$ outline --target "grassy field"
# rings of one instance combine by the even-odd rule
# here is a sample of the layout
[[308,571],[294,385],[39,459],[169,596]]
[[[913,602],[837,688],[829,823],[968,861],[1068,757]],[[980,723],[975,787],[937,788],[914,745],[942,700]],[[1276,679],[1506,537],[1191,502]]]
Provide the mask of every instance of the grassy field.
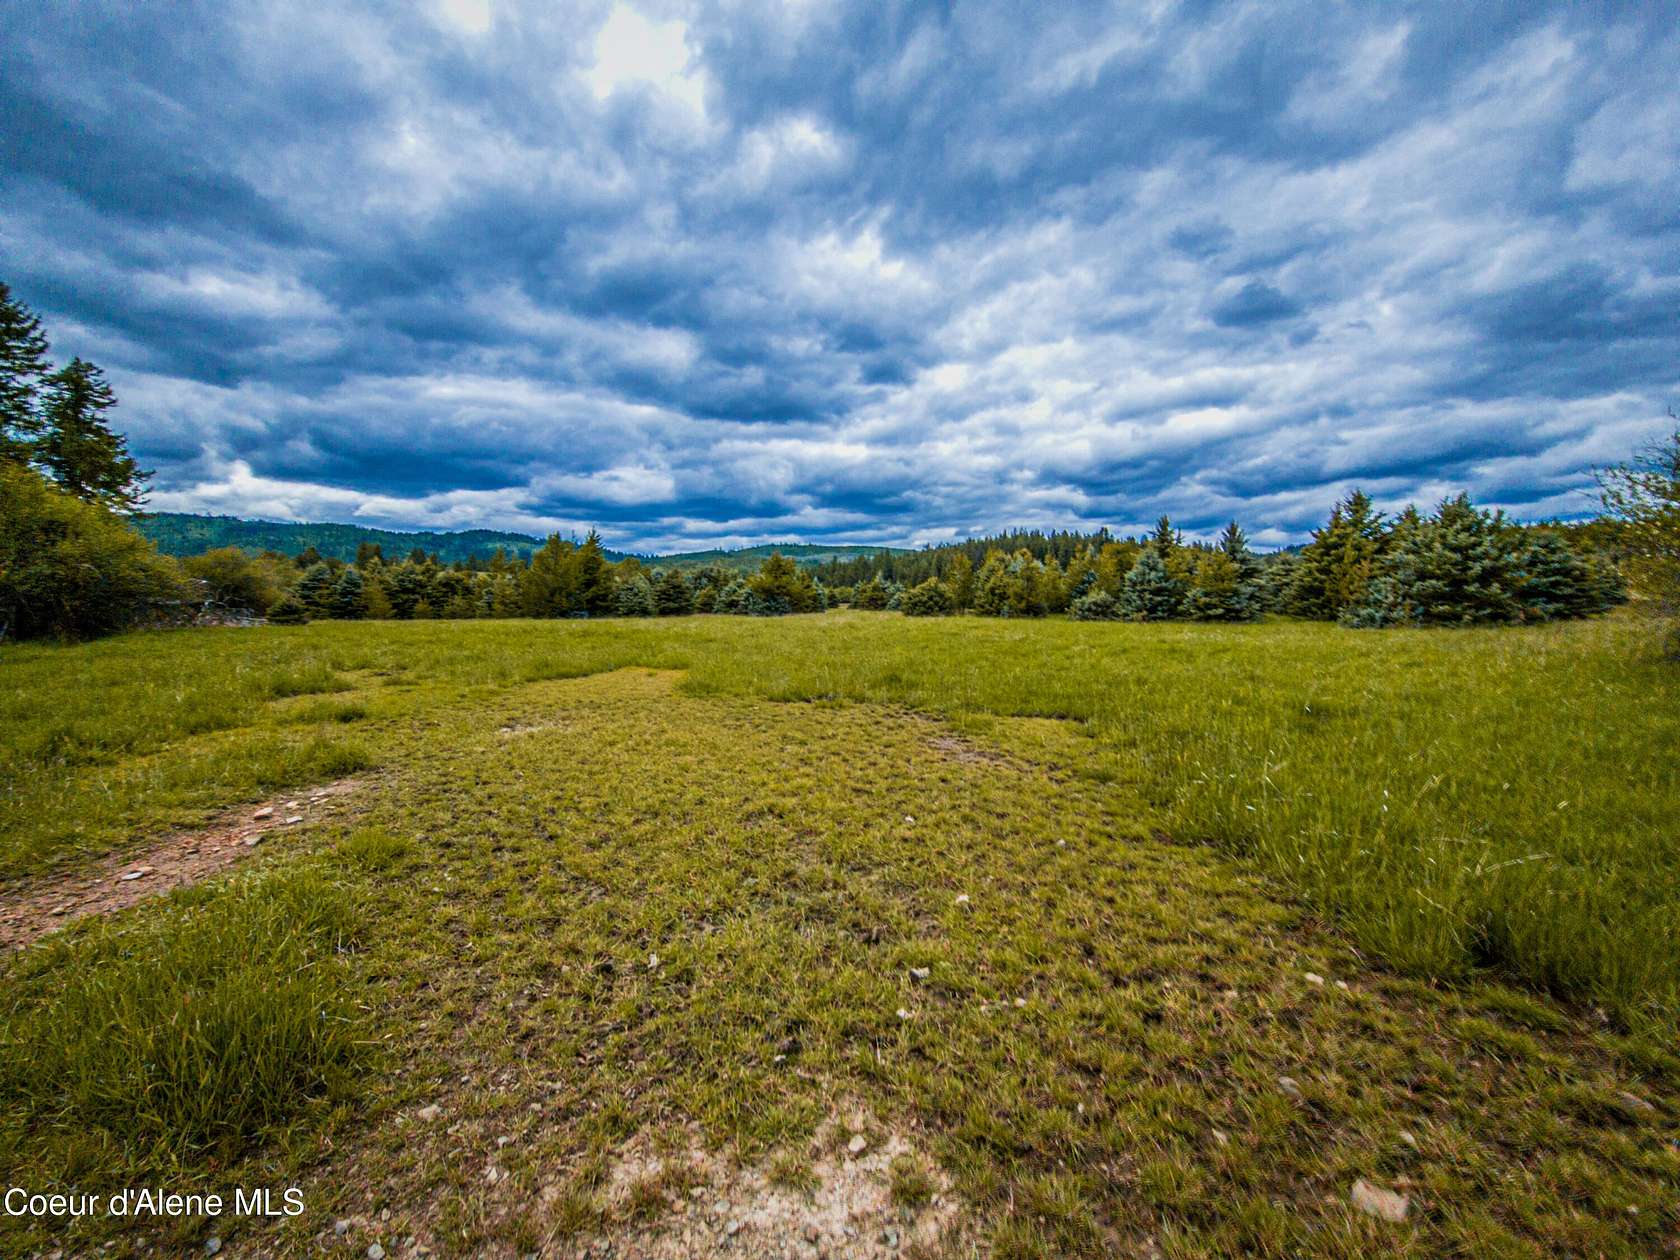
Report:
[[[1658,1255],[1674,1250],[1680,1092],[1673,1042],[1680,989],[1680,682],[1628,621],[1468,633],[1351,632],[1321,625],[1154,626],[942,620],[848,613],[765,621],[389,623],[133,636],[74,648],[10,648],[0,660],[0,873],[24,889],[240,803],[355,774],[359,819],[266,841],[244,872],[71,929],[17,954],[1,982],[0,1154],[12,1185],[304,1185],[310,1211],[284,1223],[1,1223],[19,1246],[198,1247],[213,1229],[244,1255],[422,1242],[445,1255],[558,1251],[687,1217],[682,1151],[722,1149],[797,1189],[822,1165],[836,1124],[909,1147],[892,1174],[908,1222],[936,1183],[964,1208],[948,1254],[1053,1255]],[[1349,1208],[1355,1178],[1407,1189],[1416,1207],[1398,1226]],[[674,1152],[664,1173],[623,1188],[618,1174],[631,1138]]]

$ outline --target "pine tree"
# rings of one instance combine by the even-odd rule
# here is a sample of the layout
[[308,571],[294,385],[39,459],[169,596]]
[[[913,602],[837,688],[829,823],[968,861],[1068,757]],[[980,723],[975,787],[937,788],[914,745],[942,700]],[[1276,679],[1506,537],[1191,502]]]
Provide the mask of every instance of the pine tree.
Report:
[[1524,612],[1517,593],[1521,578],[1518,539],[1501,514],[1478,511],[1463,493],[1442,503],[1433,517],[1406,525],[1371,580],[1363,598],[1344,607],[1339,619],[1352,626],[1419,625],[1455,626],[1508,623],[1520,620]]
[[654,596],[657,613],[662,616],[685,615],[693,612],[693,596],[688,583],[679,569],[672,567],[666,571],[655,588]]
[[366,594],[362,576],[356,568],[347,567],[333,586],[330,598],[330,613],[333,618],[350,620],[361,619],[366,613]]
[[900,611],[907,616],[928,616],[945,615],[952,611],[952,598],[946,586],[938,578],[930,577],[923,582],[905,591],[900,600]]
[[37,445],[38,459],[60,486],[79,497],[117,511],[135,511],[144,499],[144,482],[152,474],[140,470],[128,453],[125,439],[110,430],[102,416],[117,404],[115,397],[99,368],[77,357],[66,366],[47,378],[40,411],[44,432]]
[[295,594],[311,615],[323,617],[331,615],[331,603],[336,587],[336,583],[330,568],[323,562],[311,566],[300,578],[295,589]]
[[47,360],[48,345],[38,318],[27,307],[13,298],[7,285],[0,281],[0,462],[30,463],[43,425],[38,410],[38,393],[41,380],[51,368]]
[[1229,551],[1222,547],[1201,556],[1190,585],[1184,607],[1186,614],[1195,620],[1210,621],[1238,621],[1251,619],[1254,614],[1252,587],[1243,581],[1241,570]]
[[388,574],[385,585],[393,616],[399,619],[414,618],[416,607],[426,594],[426,581],[422,572],[411,563],[405,562],[393,572]]
[[302,601],[294,594],[289,593],[283,596],[271,606],[266,617],[270,624],[287,626],[305,624],[309,621],[308,610]]
[[1589,566],[1558,535],[1530,530],[1521,558],[1518,596],[1528,618],[1535,620],[1570,619],[1590,616],[1607,610],[1601,587]]
[[740,615],[748,612],[752,594],[744,579],[736,578],[718,593],[714,610],[719,613]]
[[1171,619],[1179,615],[1184,592],[1182,586],[1169,572],[1156,546],[1152,542],[1140,554],[1124,580],[1121,604],[1125,615],[1135,620],[1146,621]]
[[1357,489],[1349,498],[1334,505],[1328,524],[1314,533],[1313,542],[1300,552],[1295,578],[1286,601],[1286,610],[1297,616],[1333,621],[1345,610],[1365,600],[1368,587],[1385,548],[1386,538],[1380,513],[1375,512],[1370,498]]
[[619,585],[616,593],[615,610],[619,616],[634,617],[652,617],[657,613],[653,587],[644,574],[636,571],[630,578]]
[[591,529],[582,547],[577,549],[576,564],[577,607],[590,616],[602,616],[611,614],[615,608],[616,598],[614,578],[604,553],[598,532]]
[[873,575],[856,589],[852,603],[855,608],[874,611],[885,610],[889,596],[878,575]]
[[1100,587],[1094,586],[1078,599],[1074,600],[1070,607],[1071,616],[1076,620],[1089,621],[1106,621],[1119,619],[1123,616],[1120,602]]

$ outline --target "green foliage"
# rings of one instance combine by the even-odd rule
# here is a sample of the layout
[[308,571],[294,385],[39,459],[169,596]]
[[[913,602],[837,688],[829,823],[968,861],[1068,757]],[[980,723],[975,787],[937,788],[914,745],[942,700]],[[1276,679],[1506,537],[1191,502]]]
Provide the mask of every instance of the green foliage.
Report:
[[1121,619],[1124,615],[1120,602],[1109,592],[1099,587],[1094,587],[1070,604],[1070,613],[1075,620],[1088,621],[1108,621]]
[[305,571],[298,581],[293,593],[313,617],[328,617],[332,615],[337,586],[332,570],[326,563],[322,562],[313,565]]
[[342,952],[355,939],[356,910],[347,892],[308,868],[175,895],[165,910],[130,923],[118,920],[42,945],[0,984],[0,1099],[16,1115],[133,1153],[177,1159],[208,1148],[231,1154],[256,1135],[295,1115],[309,1098],[344,1085],[355,1058],[358,1015],[348,990]]
[[127,628],[181,605],[187,594],[173,563],[161,557],[121,519],[105,509],[62,491],[25,466],[0,463],[0,637],[23,639],[40,637],[87,638]]
[[309,621],[309,609],[295,594],[289,593],[280,598],[268,608],[267,617],[270,624],[284,626],[303,625]]
[[75,357],[68,365],[45,379],[41,405],[42,435],[36,446],[35,459],[62,488],[77,497],[113,510],[134,511],[143,500],[143,483],[151,474],[141,471],[127,451],[126,440],[109,428],[104,415],[116,405],[116,397],[97,366]]
[[42,427],[37,408],[40,381],[50,369],[47,359],[48,344],[38,318],[25,306],[13,298],[7,285],[0,281],[0,462],[27,463],[32,458]]
[[1124,579],[1121,603],[1124,614],[1130,619],[1140,621],[1168,620],[1179,616],[1184,600],[1184,586],[1170,574],[1156,542],[1143,549]]
[[637,573],[617,586],[615,610],[619,616],[633,617],[653,617],[657,611],[653,587],[644,574]]
[[679,569],[673,568],[666,570],[655,589],[654,600],[657,613],[661,616],[672,616],[685,615],[694,611],[694,597],[687,580]]
[[260,557],[253,557],[234,547],[225,547],[181,560],[181,568],[188,576],[202,584],[206,602],[221,608],[249,610],[260,615],[266,614],[282,594],[282,574],[276,562]]
[[1239,560],[1224,548],[1202,554],[1197,563],[1184,603],[1184,613],[1193,620],[1226,622],[1250,620],[1256,614],[1252,583],[1246,580]]
[[1680,602],[1680,426],[1671,435],[1640,452],[1632,461],[1600,472],[1603,506],[1621,523],[1620,540],[1628,555],[1627,565],[1632,584],[1655,612],[1669,621],[1669,647],[1672,655],[1680,655]]
[[1433,518],[1409,521],[1397,531],[1367,586],[1366,602],[1343,609],[1342,618],[1347,624],[1359,626],[1408,625],[1459,626],[1513,623],[1523,619],[1519,540],[1501,515],[1478,511],[1463,494],[1442,503]]
[[886,608],[889,596],[885,586],[878,577],[873,576],[855,588],[852,605],[860,610],[879,611]]
[[358,620],[367,614],[367,596],[363,579],[359,570],[353,567],[347,567],[334,584],[329,599],[329,610],[332,617],[342,620]]
[[948,589],[940,580],[931,577],[922,583],[904,592],[900,600],[900,611],[907,616],[931,616],[944,615],[953,611],[954,601]]
[[778,615],[816,611],[818,604],[816,589],[809,571],[800,569],[790,558],[773,551],[764,561],[758,572],[747,581],[752,598],[748,611],[755,615]]
[[1285,610],[1297,616],[1333,621],[1348,609],[1364,602],[1386,540],[1381,517],[1364,491],[1355,491],[1348,499],[1335,503],[1328,525],[1314,532],[1313,541],[1298,554],[1292,583],[1285,601]]

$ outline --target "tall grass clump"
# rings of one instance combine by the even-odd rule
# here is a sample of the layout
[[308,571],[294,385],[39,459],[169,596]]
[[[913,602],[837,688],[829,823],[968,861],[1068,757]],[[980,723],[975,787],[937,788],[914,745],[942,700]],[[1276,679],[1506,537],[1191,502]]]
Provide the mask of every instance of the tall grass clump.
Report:
[[0,986],[0,1101],[15,1119],[85,1147],[91,1137],[135,1163],[168,1166],[209,1150],[231,1154],[246,1141],[294,1116],[308,1099],[344,1085],[357,1055],[356,1011],[346,991],[346,952],[354,941],[357,917],[350,892],[312,867],[176,894],[167,905],[125,921],[101,923],[30,950]]

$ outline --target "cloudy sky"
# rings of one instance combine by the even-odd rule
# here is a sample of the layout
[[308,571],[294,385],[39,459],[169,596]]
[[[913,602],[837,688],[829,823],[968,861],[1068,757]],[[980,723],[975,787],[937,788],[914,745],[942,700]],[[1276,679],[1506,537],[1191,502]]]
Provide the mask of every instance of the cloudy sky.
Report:
[[612,545],[646,550],[791,539],[923,543],[1016,525],[1140,528],[1164,511],[1198,534],[1235,515],[1268,544],[1298,539],[1356,484],[1391,507],[1460,490],[1529,518],[1585,511],[1591,465],[1626,457],[1680,400],[1680,24],[1671,5],[996,4],[402,0],[362,7],[237,0],[205,4],[37,3],[11,9],[0,61],[0,277],[48,321],[58,359],[76,352],[107,367],[122,400],[119,422],[154,478],[154,508],[415,527],[601,530]]

